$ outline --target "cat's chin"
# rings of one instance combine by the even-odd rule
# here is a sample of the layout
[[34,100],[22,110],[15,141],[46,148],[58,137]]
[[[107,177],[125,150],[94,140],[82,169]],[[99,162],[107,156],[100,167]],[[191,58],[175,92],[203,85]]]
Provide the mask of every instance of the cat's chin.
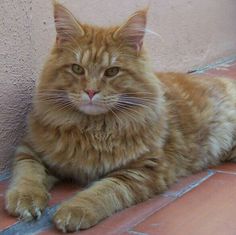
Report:
[[88,115],[98,115],[103,114],[108,112],[108,109],[107,108],[92,104],[84,104],[86,105],[81,105],[79,108],[80,111]]

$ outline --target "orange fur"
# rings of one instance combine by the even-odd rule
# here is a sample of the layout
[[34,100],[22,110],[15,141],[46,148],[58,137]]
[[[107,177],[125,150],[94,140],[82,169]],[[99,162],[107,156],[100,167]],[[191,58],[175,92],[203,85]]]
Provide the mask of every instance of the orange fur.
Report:
[[[89,228],[108,216],[119,210],[145,200],[165,190],[179,177],[193,173],[226,160],[235,160],[236,132],[236,81],[220,78],[206,78],[174,73],[153,73],[142,45],[146,22],[146,11],[136,12],[126,23],[119,27],[104,28],[80,24],[67,9],[55,2],[55,15],[57,34],[57,41],[45,66],[38,85],[29,119],[28,132],[21,146],[17,148],[12,181],[6,196],[6,207],[10,214],[29,219],[40,216],[47,203],[49,189],[55,181],[52,175],[62,179],[72,178],[83,186],[93,182],[89,187],[61,205],[57,211],[53,220],[57,228],[65,232]],[[111,67],[119,67],[119,73],[111,77],[105,77],[106,70]],[[83,67],[85,73],[79,75],[72,71],[72,64],[78,64]],[[87,96],[88,91],[94,95],[92,100]]]

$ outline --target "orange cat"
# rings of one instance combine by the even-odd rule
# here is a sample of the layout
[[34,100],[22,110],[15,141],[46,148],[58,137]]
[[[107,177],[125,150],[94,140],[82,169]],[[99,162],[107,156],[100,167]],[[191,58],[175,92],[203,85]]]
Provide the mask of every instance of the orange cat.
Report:
[[55,181],[55,177],[64,179],[69,177],[82,185],[90,185],[86,189],[60,205],[53,219],[56,227],[64,232],[70,232],[89,228],[117,211],[148,199],[154,195],[162,192],[179,177],[193,173],[226,160],[236,160],[236,81],[219,78],[203,78],[190,75],[171,73],[154,73],[150,65],[142,45],[146,23],[146,10],[136,12],[120,27],[105,28],[82,24],[62,5],[54,3],[57,38],[56,43],[42,73],[33,102],[33,109],[30,114],[27,135],[16,153],[12,180],[6,195],[6,208],[10,214],[29,220],[39,217],[47,205],[49,195],[48,191]]

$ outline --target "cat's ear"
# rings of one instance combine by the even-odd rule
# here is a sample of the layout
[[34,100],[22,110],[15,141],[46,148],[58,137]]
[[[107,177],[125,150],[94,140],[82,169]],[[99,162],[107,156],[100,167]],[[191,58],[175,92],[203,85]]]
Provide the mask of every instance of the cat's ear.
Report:
[[60,4],[55,0],[53,1],[54,11],[54,16],[55,24],[57,35],[57,44],[59,47],[62,43],[75,40],[75,38],[84,36],[85,33],[82,26],[69,10]]
[[119,28],[118,29],[115,33],[114,36],[114,38],[119,38],[123,40],[126,44],[132,47],[138,51],[140,51],[142,47],[144,38],[147,20],[147,9],[146,9],[135,12],[128,20],[128,21]]

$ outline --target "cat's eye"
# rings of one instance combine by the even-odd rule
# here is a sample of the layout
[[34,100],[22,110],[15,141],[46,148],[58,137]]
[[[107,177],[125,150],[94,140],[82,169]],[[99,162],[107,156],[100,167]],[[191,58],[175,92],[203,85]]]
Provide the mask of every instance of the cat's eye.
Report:
[[104,74],[106,77],[113,77],[117,75],[120,71],[120,68],[118,67],[112,67],[108,69],[107,69]]
[[84,68],[77,64],[73,64],[72,66],[72,70],[75,74],[80,75],[84,75],[85,73],[85,72]]

